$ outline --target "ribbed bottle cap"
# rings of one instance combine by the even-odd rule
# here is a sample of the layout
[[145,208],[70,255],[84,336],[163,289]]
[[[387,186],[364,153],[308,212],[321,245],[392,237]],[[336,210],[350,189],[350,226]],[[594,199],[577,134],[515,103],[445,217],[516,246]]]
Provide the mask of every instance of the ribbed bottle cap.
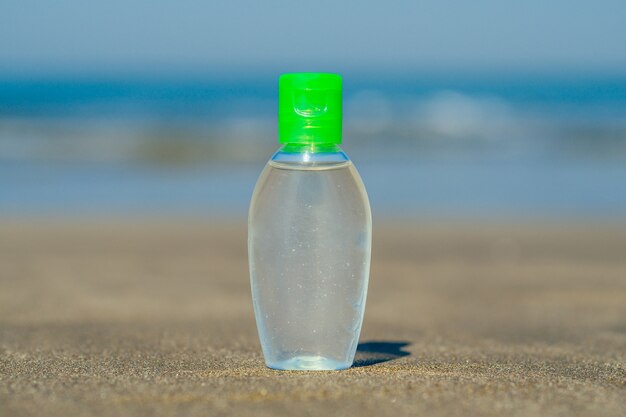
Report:
[[279,76],[279,142],[285,144],[335,145],[341,143],[342,129],[342,80],[339,75],[326,73],[292,73]]

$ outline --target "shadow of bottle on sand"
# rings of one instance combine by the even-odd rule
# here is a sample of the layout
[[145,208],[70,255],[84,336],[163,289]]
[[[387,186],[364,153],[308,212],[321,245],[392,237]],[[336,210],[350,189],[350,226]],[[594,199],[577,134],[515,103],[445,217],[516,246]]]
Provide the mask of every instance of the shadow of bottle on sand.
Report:
[[411,344],[405,341],[368,341],[359,344],[357,348],[357,352],[353,367],[361,367],[374,365],[410,355],[410,352],[403,350],[403,348]]

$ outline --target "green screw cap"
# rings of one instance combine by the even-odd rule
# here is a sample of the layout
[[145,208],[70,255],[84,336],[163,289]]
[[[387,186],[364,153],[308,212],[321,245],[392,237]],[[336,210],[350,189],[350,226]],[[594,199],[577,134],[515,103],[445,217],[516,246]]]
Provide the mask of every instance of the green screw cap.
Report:
[[292,73],[279,76],[279,109],[278,120],[279,144],[309,145],[322,148],[336,145],[341,143],[342,129],[342,80],[339,75],[326,73]]

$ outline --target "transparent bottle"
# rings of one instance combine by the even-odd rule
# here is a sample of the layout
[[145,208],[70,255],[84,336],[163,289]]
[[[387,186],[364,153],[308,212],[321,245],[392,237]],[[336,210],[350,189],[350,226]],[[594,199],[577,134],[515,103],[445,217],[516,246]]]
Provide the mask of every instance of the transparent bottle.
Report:
[[369,274],[371,247],[371,215],[368,199],[360,177],[349,159],[339,146],[341,139],[341,79],[337,74],[301,73],[281,75],[279,86],[279,140],[283,145],[267,164],[256,185],[249,212],[249,258],[253,304],[262,348],[268,368],[285,370],[336,370],[349,368],[353,363],[364,313]]

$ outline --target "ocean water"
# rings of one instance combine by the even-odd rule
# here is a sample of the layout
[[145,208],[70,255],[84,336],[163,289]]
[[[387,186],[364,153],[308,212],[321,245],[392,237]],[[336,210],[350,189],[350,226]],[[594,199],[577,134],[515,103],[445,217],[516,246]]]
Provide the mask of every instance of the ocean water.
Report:
[[[626,77],[486,76],[467,77],[406,75],[400,76],[345,76],[344,111],[344,148],[360,171],[370,196],[374,216],[560,216],[616,218],[626,217]],[[0,79],[0,215],[66,216],[85,215],[226,215],[244,218],[254,184],[266,161],[276,149],[276,76],[258,78],[235,77],[206,79]]]

